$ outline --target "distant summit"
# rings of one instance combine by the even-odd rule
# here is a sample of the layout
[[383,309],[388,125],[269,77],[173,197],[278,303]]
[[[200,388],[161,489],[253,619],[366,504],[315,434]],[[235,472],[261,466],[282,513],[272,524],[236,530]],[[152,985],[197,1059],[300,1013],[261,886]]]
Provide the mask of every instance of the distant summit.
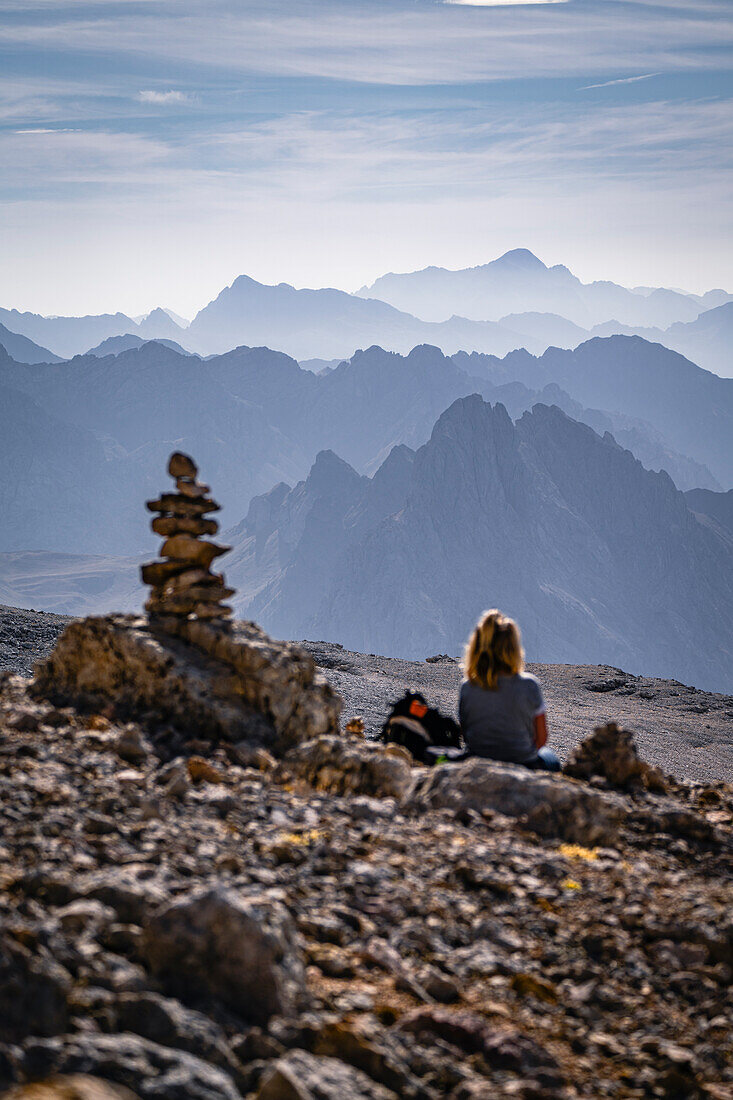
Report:
[[147,340],[132,333],[108,338],[90,350],[85,354],[101,357],[109,355],[117,355],[129,350],[139,348],[150,342],[162,345],[183,355],[192,355],[175,341],[163,339]]
[[719,305],[718,292],[713,292],[713,300],[661,288],[631,290],[606,280],[584,284],[563,265],[548,267],[527,248],[513,249],[487,264],[459,270],[431,267],[410,273],[385,275],[357,292],[360,297],[378,299],[427,321],[443,321],[455,314],[473,321],[498,321],[507,314],[542,313],[554,314],[586,329],[612,320],[619,324],[665,328],[674,323],[691,321],[714,303]]
[[455,401],[438,419],[428,442],[414,453],[402,448],[387,460],[394,468],[389,477],[379,471],[371,481],[339,468],[339,478],[323,478],[320,455],[308,478],[286,494],[279,486],[277,504],[268,510],[267,526],[238,528],[236,583],[251,595],[240,603],[239,612],[262,622],[279,637],[333,637],[350,649],[413,657],[429,652],[458,653],[479,607],[501,606],[521,621],[530,658],[558,662],[610,664],[649,674],[673,676],[721,690],[733,689],[729,655],[733,648],[733,541],[717,527],[700,521],[667,475],[649,472],[608,434],[602,438],[555,407],[538,404],[514,424],[502,404],[490,405],[475,394]]
[[530,250],[523,248],[516,248],[505,253],[496,260],[484,266],[489,267],[495,266],[510,267],[520,270],[529,271],[540,269],[547,270],[546,265],[535,255]]

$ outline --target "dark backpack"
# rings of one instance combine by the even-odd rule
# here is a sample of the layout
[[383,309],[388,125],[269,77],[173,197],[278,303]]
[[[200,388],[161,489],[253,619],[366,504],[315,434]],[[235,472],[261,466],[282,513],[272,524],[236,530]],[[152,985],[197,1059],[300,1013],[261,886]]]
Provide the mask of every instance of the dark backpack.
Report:
[[394,703],[379,735],[384,743],[395,743],[404,746],[417,761],[431,765],[442,759],[461,759],[464,754],[460,727],[453,719],[443,714],[436,708],[429,706],[424,696],[420,692],[406,691],[403,697]]

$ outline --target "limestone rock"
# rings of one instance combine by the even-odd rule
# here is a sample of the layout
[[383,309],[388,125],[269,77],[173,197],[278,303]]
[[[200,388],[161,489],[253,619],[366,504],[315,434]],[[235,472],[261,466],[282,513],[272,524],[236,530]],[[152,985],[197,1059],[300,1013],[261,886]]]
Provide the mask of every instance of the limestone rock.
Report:
[[555,776],[547,775],[516,766],[475,758],[462,763],[441,765],[433,769],[416,787],[408,805],[414,810],[448,808],[456,812],[492,810],[513,818],[520,818],[539,835],[561,837],[569,841],[585,845],[608,844],[613,842],[623,816],[623,805],[614,796],[589,789]]
[[210,487],[199,483],[189,478],[180,477],[176,479],[176,488],[178,493],[192,499],[204,499],[210,491]]
[[348,1100],[398,1100],[395,1093],[371,1080],[366,1074],[333,1058],[316,1056],[300,1050],[294,1050],[275,1063],[273,1068],[265,1074],[256,1095],[256,1100]]
[[179,534],[185,534],[193,536],[210,535],[216,535],[219,526],[216,520],[199,517],[171,515],[169,516],[158,516],[150,522],[153,532],[165,538]]
[[380,745],[350,740],[346,742],[336,736],[325,736],[302,743],[291,751],[281,769],[281,777],[290,772],[317,788],[340,794],[358,794],[401,799],[406,795],[412,785],[412,769],[406,757]]
[[254,1023],[265,1023],[272,1015],[286,1013],[296,1008],[304,993],[304,971],[295,940],[295,927],[285,907],[261,895],[247,895],[220,887],[184,895],[147,920],[145,928],[145,952],[148,962],[169,989],[185,999],[201,996],[202,992],[217,998]]
[[170,457],[168,464],[168,472],[170,476],[176,478],[183,477],[195,479],[199,470],[193,460],[187,455],[181,452],[174,452]]
[[563,768],[565,774],[581,779],[589,779],[595,775],[605,777],[611,786],[625,789],[636,787],[643,787],[659,792],[666,791],[666,785],[660,772],[640,759],[632,731],[618,728],[616,723],[612,722],[598,728],[574,748]]
[[209,567],[215,558],[227,552],[229,547],[219,546],[208,541],[200,540],[188,535],[180,534],[168,538],[163,544],[161,551],[163,556],[172,560],[186,563],[201,564],[205,569]]
[[283,751],[302,740],[337,731],[341,701],[316,668],[312,658],[293,644],[274,642],[252,623],[239,623],[228,633],[201,621],[181,620],[170,623],[165,631],[133,616],[114,615],[77,621],[68,626],[50,657],[37,666],[33,692],[57,701],[72,701],[88,710],[99,710],[113,702],[121,714],[143,715],[201,738],[249,744]]
[[201,517],[213,511],[220,510],[220,506],[217,502],[210,498],[195,499],[179,493],[163,493],[159,498],[147,502],[146,507],[151,511],[175,516],[196,518]]

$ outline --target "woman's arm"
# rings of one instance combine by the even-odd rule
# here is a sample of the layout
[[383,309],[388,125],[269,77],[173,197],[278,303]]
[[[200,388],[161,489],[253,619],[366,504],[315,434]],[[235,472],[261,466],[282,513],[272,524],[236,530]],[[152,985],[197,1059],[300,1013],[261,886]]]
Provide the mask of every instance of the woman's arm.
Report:
[[535,743],[537,749],[542,748],[546,743],[548,738],[548,734],[546,718],[546,713],[543,711],[533,716]]

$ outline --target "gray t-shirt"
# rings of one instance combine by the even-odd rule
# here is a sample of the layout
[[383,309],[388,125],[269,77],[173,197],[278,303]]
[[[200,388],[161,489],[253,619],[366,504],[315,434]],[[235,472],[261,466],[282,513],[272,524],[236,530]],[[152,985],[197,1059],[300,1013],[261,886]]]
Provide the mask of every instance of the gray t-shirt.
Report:
[[534,728],[534,717],[546,710],[539,681],[527,672],[513,675],[499,675],[497,690],[484,690],[467,680],[463,682],[460,693],[459,710],[460,724],[467,747],[472,754],[508,762],[525,763],[537,755]]

